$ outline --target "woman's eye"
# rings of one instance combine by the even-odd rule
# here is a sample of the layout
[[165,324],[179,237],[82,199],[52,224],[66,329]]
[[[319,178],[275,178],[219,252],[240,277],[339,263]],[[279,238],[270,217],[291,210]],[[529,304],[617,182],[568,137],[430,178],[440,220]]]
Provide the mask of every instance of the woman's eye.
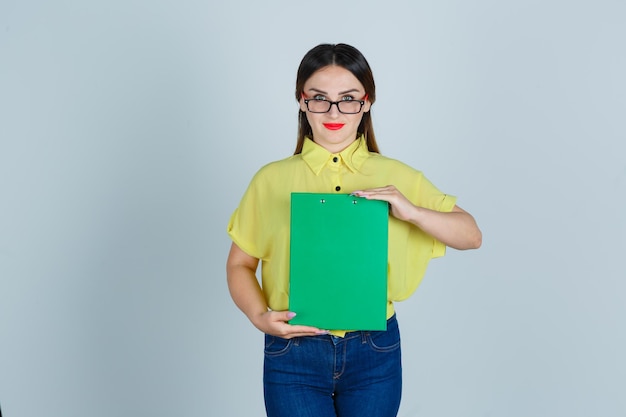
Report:
[[325,96],[321,95],[316,95],[312,98],[315,100],[322,101],[326,100]]
[[352,96],[344,96],[343,98],[342,96],[342,101],[350,101],[354,100],[354,97]]

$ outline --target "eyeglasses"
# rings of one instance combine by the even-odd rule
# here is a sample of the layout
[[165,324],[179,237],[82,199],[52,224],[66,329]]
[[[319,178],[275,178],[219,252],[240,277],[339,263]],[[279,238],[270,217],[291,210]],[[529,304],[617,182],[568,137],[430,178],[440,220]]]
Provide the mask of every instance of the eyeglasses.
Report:
[[332,105],[336,105],[339,112],[345,114],[356,114],[360,112],[368,96],[366,95],[363,100],[351,100],[331,101],[324,99],[312,98],[314,99],[304,99],[304,102],[309,112],[314,113],[326,113],[330,111]]

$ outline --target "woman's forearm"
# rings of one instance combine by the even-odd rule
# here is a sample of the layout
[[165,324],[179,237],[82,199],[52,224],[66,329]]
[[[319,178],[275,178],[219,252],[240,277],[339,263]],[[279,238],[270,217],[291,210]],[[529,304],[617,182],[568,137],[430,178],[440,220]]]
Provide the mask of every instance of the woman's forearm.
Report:
[[415,225],[441,242],[450,247],[461,250],[479,248],[482,243],[482,234],[475,220],[472,215],[457,206],[450,212],[440,212],[416,206],[408,221]]
[[482,245],[482,234],[472,215],[455,205],[451,212],[441,212],[417,206],[410,201],[393,185],[388,186],[352,192],[352,194],[369,199],[383,200],[389,202],[392,215],[400,220],[410,222],[449,247],[457,249],[476,249]]
[[233,244],[227,262],[227,281],[229,290],[232,298],[237,306],[249,319],[254,325],[256,317],[268,311],[268,307],[255,273],[258,264],[258,260],[248,255],[240,249],[237,245]]

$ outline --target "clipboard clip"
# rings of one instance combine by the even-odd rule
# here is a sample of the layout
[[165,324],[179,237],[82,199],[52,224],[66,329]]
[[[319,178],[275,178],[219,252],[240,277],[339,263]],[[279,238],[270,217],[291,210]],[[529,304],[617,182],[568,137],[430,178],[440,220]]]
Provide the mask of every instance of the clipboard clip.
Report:
[[[327,203],[326,202],[326,200],[324,199],[320,199],[320,203],[323,204]],[[357,204],[358,202],[358,200],[357,199],[353,199],[352,202],[352,204]],[[352,196],[352,194],[349,195]]]

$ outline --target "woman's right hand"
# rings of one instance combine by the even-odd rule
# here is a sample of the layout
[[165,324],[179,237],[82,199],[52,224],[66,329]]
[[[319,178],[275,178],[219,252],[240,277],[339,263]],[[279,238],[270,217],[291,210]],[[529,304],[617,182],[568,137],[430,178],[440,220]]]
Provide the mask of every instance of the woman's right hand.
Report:
[[315,327],[300,325],[292,325],[288,323],[296,314],[289,311],[268,311],[255,316],[252,320],[253,324],[260,330],[265,333],[273,336],[277,336],[286,339],[290,339],[295,337],[323,335],[330,333],[326,330],[322,330]]

